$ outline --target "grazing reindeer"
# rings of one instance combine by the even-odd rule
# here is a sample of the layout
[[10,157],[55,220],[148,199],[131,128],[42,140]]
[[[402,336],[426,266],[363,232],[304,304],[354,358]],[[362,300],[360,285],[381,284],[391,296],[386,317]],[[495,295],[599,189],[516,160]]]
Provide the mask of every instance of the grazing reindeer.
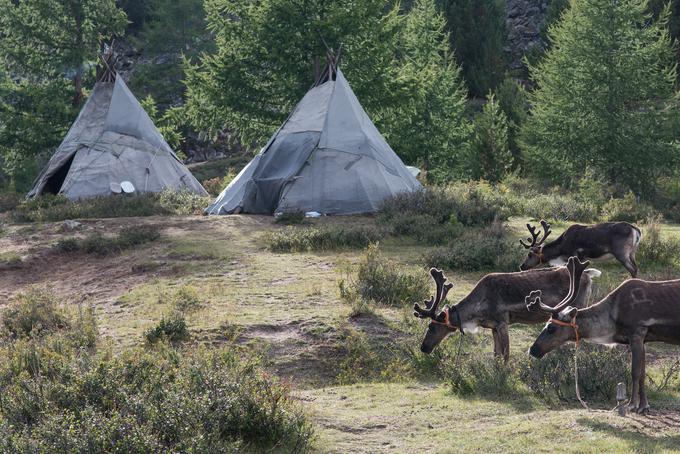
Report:
[[[506,362],[509,358],[509,348],[508,325],[515,323],[535,324],[544,322],[548,319],[544,314],[528,313],[526,309],[525,297],[532,288],[539,288],[544,292],[547,303],[551,305],[557,304],[563,298],[569,287],[569,272],[563,267],[508,273],[494,273],[484,276],[466,298],[453,307],[445,306],[441,312],[437,312],[439,304],[444,301],[453,284],[447,283],[442,271],[431,268],[430,273],[436,284],[436,295],[425,301],[425,308],[421,308],[419,304],[414,304],[414,315],[423,319],[431,319],[421,346],[421,351],[428,354],[448,335],[458,329],[462,332],[476,332],[479,327],[492,329],[494,341],[494,353],[498,356],[502,355]],[[599,271],[591,269],[583,277],[583,291],[576,304],[584,308],[590,295],[591,278],[601,275]]]
[[581,260],[604,258],[608,256],[614,256],[628,270],[632,277],[637,277],[639,269],[635,261],[635,253],[641,237],[641,231],[633,225],[626,222],[616,222],[602,223],[590,226],[574,224],[566,230],[554,241],[544,244],[546,239],[551,232],[549,223],[541,219],[543,231],[542,238],[538,240],[539,234],[534,226],[527,224],[531,237],[526,239],[532,243],[519,242],[529,251],[524,263],[520,266],[520,270],[527,270],[544,263],[552,265],[564,265],[569,257],[576,256]]
[[531,292],[527,299],[527,309],[531,312],[550,314],[551,318],[528,352],[536,358],[540,358],[555,348],[569,341],[578,342],[582,339],[601,344],[629,344],[632,354],[632,395],[628,409],[644,414],[650,410],[645,390],[645,342],[656,341],[680,345],[680,280],[652,282],[636,279],[627,280],[596,304],[586,308],[572,307],[572,303],[577,302],[581,281],[579,277],[590,262],[581,263],[576,257],[570,257],[568,264],[569,272],[571,276],[570,293],[559,305],[553,307],[543,304],[541,290]]

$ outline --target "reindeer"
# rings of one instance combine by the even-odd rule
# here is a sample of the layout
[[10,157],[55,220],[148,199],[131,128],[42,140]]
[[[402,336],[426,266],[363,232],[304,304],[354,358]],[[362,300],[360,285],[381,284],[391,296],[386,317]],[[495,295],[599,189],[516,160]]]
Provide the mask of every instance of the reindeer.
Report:
[[529,350],[530,355],[539,359],[552,350],[565,343],[571,341],[578,343],[581,339],[605,345],[620,344],[629,344],[632,354],[632,396],[628,406],[629,410],[644,414],[648,413],[649,407],[645,389],[645,343],[654,341],[680,345],[680,280],[651,282],[638,279],[628,279],[596,304],[586,308],[571,306],[580,301],[579,294],[581,283],[580,277],[590,262],[583,263],[576,257],[571,257],[568,262],[570,278],[570,291],[567,297],[556,306],[543,304],[541,290],[532,291],[526,299],[528,312],[550,314],[550,319]]
[[[508,325],[516,323],[535,324],[544,322],[548,319],[544,314],[528,313],[525,307],[525,297],[530,289],[539,288],[544,292],[547,303],[551,305],[557,304],[563,298],[569,287],[569,272],[563,267],[508,273],[494,273],[484,276],[476,285],[469,295],[453,307],[445,306],[441,312],[437,312],[439,304],[444,301],[453,284],[447,283],[443,271],[432,268],[430,273],[436,285],[436,295],[424,302],[426,308],[421,308],[418,303],[414,304],[414,315],[422,319],[431,319],[421,346],[421,351],[428,354],[446,337],[458,329],[462,332],[475,332],[481,327],[491,329],[493,334],[495,356],[502,356],[506,362],[509,358],[509,348]],[[591,269],[583,277],[583,292],[576,303],[578,307],[584,307],[589,297],[591,289],[591,278],[601,275],[599,271]]]
[[524,263],[520,266],[520,270],[528,270],[544,263],[555,266],[564,265],[569,257],[576,256],[581,260],[614,257],[628,270],[632,277],[636,278],[639,270],[635,260],[635,253],[641,237],[641,231],[633,225],[626,222],[610,222],[587,226],[575,224],[571,226],[552,242],[544,244],[546,239],[551,232],[550,225],[544,220],[540,220],[543,231],[541,239],[534,226],[526,224],[531,236],[526,239],[532,243],[519,242],[529,251]]

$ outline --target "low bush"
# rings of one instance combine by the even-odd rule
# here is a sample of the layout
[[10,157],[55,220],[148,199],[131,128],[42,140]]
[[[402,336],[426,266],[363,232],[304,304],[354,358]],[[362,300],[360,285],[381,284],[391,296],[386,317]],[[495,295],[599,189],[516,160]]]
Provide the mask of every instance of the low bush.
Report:
[[144,338],[148,344],[154,344],[159,341],[168,341],[173,343],[177,343],[189,339],[189,333],[184,315],[176,311],[172,311],[171,313],[161,318],[160,322],[156,325],[146,330],[144,334]]
[[[202,302],[199,296],[198,291],[196,288],[190,285],[183,285],[173,294],[169,298],[172,308],[180,313],[187,313],[192,312],[198,309],[202,306]],[[164,297],[158,302],[162,304]]]
[[16,296],[2,314],[2,324],[6,332],[14,338],[39,336],[68,328],[68,318],[64,309],[59,306],[53,295],[43,289],[37,288],[32,288]]
[[23,197],[19,194],[14,192],[4,192],[0,191],[0,214],[11,210],[18,206],[21,202]]
[[430,292],[428,274],[424,271],[415,273],[401,270],[395,263],[383,257],[377,244],[373,244],[368,247],[365,255],[357,267],[355,278],[351,278],[348,272],[348,278],[339,282],[341,296],[348,301],[357,298],[395,306],[411,305],[415,301],[423,300]]
[[263,238],[272,252],[297,252],[324,251],[347,248],[364,248],[382,238],[383,234],[379,229],[372,227],[336,226],[329,227],[287,228],[283,230],[267,233]]
[[612,198],[603,205],[602,210],[602,218],[607,221],[623,221],[634,222],[654,216],[654,209],[649,205],[638,200],[631,190],[625,194],[623,198]]
[[[453,393],[459,395],[498,396],[516,394],[518,389],[519,381],[512,364],[506,364],[502,358],[496,357],[490,352],[461,352],[459,360],[454,364],[442,364],[445,377]],[[449,359],[455,361],[456,356]]]
[[648,217],[645,224],[641,226],[642,237],[636,253],[636,259],[643,266],[656,266],[654,267],[667,266],[680,268],[680,240],[673,238],[665,239],[661,237],[660,221],[660,217]]
[[144,225],[140,226],[125,227],[114,237],[105,236],[98,232],[89,235],[82,239],[70,238],[59,240],[55,247],[59,251],[68,253],[79,252],[104,256],[122,252],[124,250],[150,242],[157,240],[160,236],[160,232],[157,226],[149,225]]
[[[0,344],[0,452],[47,452],[54,453],[91,452],[257,452],[269,451],[308,452],[313,435],[312,428],[299,403],[291,395],[289,386],[263,372],[258,359],[240,360],[233,346],[208,351],[203,349],[190,352],[176,350],[162,342],[149,349],[128,349],[116,354],[94,348],[85,349],[77,342],[72,341],[84,325],[66,310],[62,328],[43,329],[37,334],[5,337]],[[50,315],[36,318],[45,323],[55,317]],[[39,298],[55,299],[50,294]]]
[[159,215],[177,215],[200,214],[209,203],[211,199],[186,191],[177,191],[167,190],[160,193],[148,193],[131,196],[115,195],[72,201],[63,196],[46,195],[25,200],[11,211],[11,217],[16,222],[50,222],[71,219],[126,217],[137,217]]
[[[619,382],[628,383],[630,372],[627,349],[623,347],[610,348],[603,346],[587,343],[583,343],[579,348],[578,360],[579,370],[579,387],[582,398],[587,401],[611,402],[615,398],[616,386]],[[548,403],[557,403],[558,401],[575,400],[574,363],[574,344],[558,348],[539,360],[524,355],[516,359],[520,379],[535,393]]]
[[385,200],[378,214],[378,219],[381,224],[388,226],[394,235],[407,235],[429,244],[445,244],[460,234],[463,226],[472,226],[487,225],[498,219],[506,219],[508,214],[498,199],[493,196],[493,192],[488,185],[473,183],[459,183],[443,188],[434,187],[410,193],[401,193]]
[[16,253],[12,252],[3,252],[5,253],[0,252],[0,269],[6,269],[17,268],[21,266],[23,262],[21,256]]
[[275,223],[280,224],[288,225],[301,224],[305,222],[305,213],[302,211],[293,211],[291,212],[287,212],[276,215],[275,219]]
[[440,247],[426,253],[423,258],[424,262],[427,267],[445,268],[454,270],[477,271],[482,271],[486,270],[500,272],[516,271],[522,260],[523,252],[512,239],[507,237],[505,229],[502,224],[497,223],[487,228],[467,231],[446,247]]

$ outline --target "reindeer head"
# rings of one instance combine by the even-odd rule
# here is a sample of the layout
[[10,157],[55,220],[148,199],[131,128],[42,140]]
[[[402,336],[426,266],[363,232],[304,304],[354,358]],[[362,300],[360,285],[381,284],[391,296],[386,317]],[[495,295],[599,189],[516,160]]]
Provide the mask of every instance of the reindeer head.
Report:
[[540,221],[543,231],[542,237],[539,239],[540,233],[536,232],[536,228],[530,224],[527,224],[527,228],[531,236],[526,239],[531,242],[530,244],[526,243],[522,240],[519,242],[528,250],[528,254],[524,261],[520,266],[520,270],[529,270],[543,263],[543,245],[546,239],[549,235],[551,233],[550,226],[544,219]]
[[[437,345],[449,334],[455,331],[456,327],[460,325],[455,307],[450,309],[447,305],[439,314],[437,311],[439,304],[446,299],[447,293],[454,285],[450,283],[446,283],[446,278],[441,270],[431,268],[430,273],[436,285],[436,294],[428,300],[424,302],[426,308],[422,308],[418,303],[414,303],[414,315],[422,319],[430,318],[432,320],[429,324],[421,346],[421,351],[428,354],[432,352]],[[456,316],[456,322],[452,319]]]
[[560,303],[553,307],[548,306],[541,301],[541,290],[532,291],[525,299],[528,311],[541,311],[551,314],[550,319],[529,350],[530,355],[539,359],[557,347],[569,341],[578,340],[578,326],[576,322],[577,308],[570,305],[578,298],[581,277],[585,269],[591,264],[587,260],[584,264],[576,257],[570,257],[567,264],[570,276],[570,286],[569,293]]

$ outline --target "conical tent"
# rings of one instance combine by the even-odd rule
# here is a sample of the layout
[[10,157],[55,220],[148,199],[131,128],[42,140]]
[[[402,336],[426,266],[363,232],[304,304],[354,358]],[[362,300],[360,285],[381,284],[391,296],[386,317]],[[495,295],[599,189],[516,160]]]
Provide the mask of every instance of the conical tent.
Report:
[[418,190],[421,186],[381,135],[363,109],[339,68],[335,78],[312,88],[298,104],[291,115],[263,149],[233,180],[205,211],[210,214],[251,213],[268,214],[297,211],[314,211],[324,214],[357,214],[377,211],[383,199],[398,193]]
[[92,93],[63,141],[37,179],[27,196],[31,197],[49,193],[62,194],[71,199],[76,199],[108,195],[114,192],[120,192],[121,182],[130,182],[137,192],[159,192],[165,189],[185,189],[201,195],[208,195],[205,190],[170,148],[147,114],[121,78],[109,73],[108,77],[102,77],[96,84]]

